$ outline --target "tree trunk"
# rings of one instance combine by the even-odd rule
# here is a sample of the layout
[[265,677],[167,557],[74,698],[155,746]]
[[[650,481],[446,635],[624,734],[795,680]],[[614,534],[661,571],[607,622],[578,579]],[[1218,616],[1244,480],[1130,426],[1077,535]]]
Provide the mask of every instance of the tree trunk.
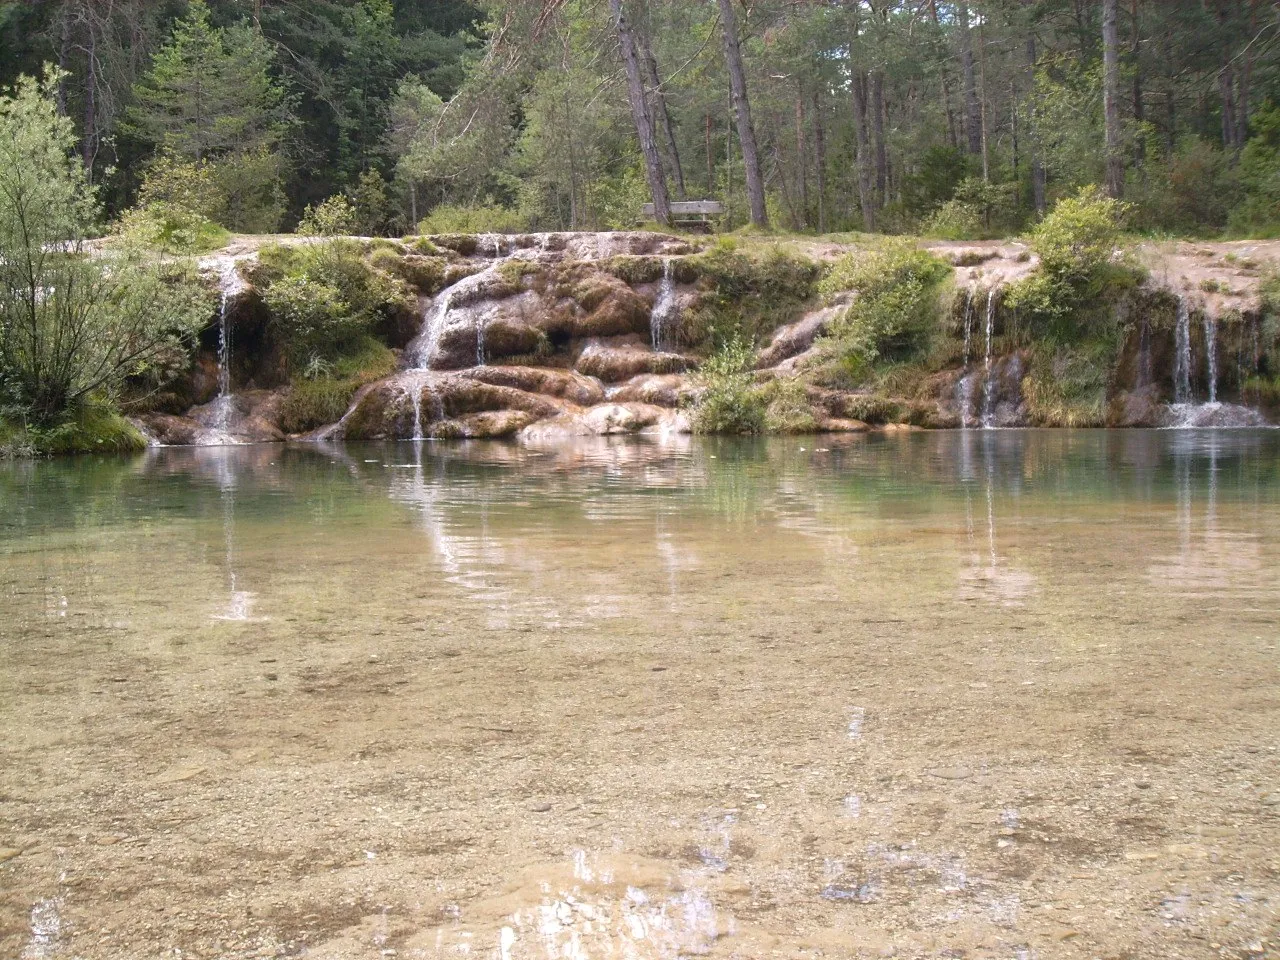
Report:
[[621,0],[610,0],[610,6],[623,58],[628,88],[628,97],[645,164],[648,183],[653,197],[656,221],[663,226],[669,226],[671,218],[670,202],[660,156],[654,139],[654,127],[646,99],[639,60],[629,24],[624,13]]
[[[1254,63],[1254,55],[1251,48],[1244,56],[1241,66],[1239,78],[1239,96],[1237,106],[1237,142],[1242,147],[1247,142],[1250,108],[1251,83]],[[1250,38],[1257,36],[1258,26],[1257,12],[1260,0],[1250,0],[1249,13],[1249,29],[1248,34]]]
[[[1139,0],[1131,0],[1131,57],[1133,72],[1132,106],[1135,124],[1141,124],[1144,119],[1143,89],[1142,82],[1140,36]],[[1134,156],[1141,175],[1145,178],[1145,139],[1139,129],[1136,139]]]
[[[952,108],[950,92],[951,83],[945,62],[940,65],[941,88],[944,111],[947,119],[948,135],[948,144],[953,148],[957,147],[957,139],[954,113]],[[937,8],[937,0],[930,0],[929,7],[932,20],[935,29],[941,32],[940,20]]]
[[813,100],[814,137],[818,230],[820,234],[825,234],[827,230],[825,203],[826,169],[826,156],[825,133],[822,112],[821,93],[815,90]]
[[[756,227],[768,227],[764,186],[739,42],[736,19],[731,0],[718,0],[723,34],[726,64],[729,72],[731,91],[744,165],[751,220]],[[614,5],[620,7],[620,0],[610,0]]]
[[849,71],[854,102],[854,122],[856,146],[856,163],[860,202],[864,230],[871,232],[876,229],[876,205],[874,197],[874,178],[868,121],[867,74],[856,64],[859,32],[858,0],[847,0],[852,14],[851,26]]
[[969,155],[978,156],[982,151],[982,126],[981,105],[979,101],[970,25],[969,9],[967,3],[962,2],[958,5],[960,49],[964,87],[965,105],[964,124]]
[[877,198],[882,206],[887,202],[888,182],[888,165],[884,118],[885,110],[883,90],[884,76],[882,70],[873,70],[870,75],[870,101],[869,108],[872,114],[872,130],[874,138],[876,182]]
[[709,110],[705,115],[704,131],[707,174],[707,197],[713,197],[715,189],[715,164],[712,141],[713,120]]
[[1122,151],[1119,105],[1119,61],[1117,28],[1118,0],[1103,0],[1104,94],[1105,148],[1107,193],[1114,198],[1122,198],[1124,185],[1124,159]]
[[1216,7],[1218,21],[1221,34],[1221,69],[1218,75],[1218,82],[1221,105],[1221,117],[1222,137],[1224,149],[1230,150],[1237,147],[1237,123],[1234,91],[1235,83],[1235,73],[1232,54],[1231,33],[1227,4],[1222,0],[1217,0]]
[[805,133],[806,125],[804,92],[802,84],[795,100],[795,115],[797,162],[799,173],[801,228],[808,228],[810,213],[810,199],[808,165],[808,152]]
[[85,51],[86,60],[84,124],[82,135],[82,160],[90,182],[94,180],[93,175],[97,149],[97,73],[96,36],[93,23],[86,18],[86,29],[87,33]]
[[652,94],[651,105],[652,119],[660,126],[667,159],[670,165],[676,189],[677,197],[681,200],[686,199],[686,185],[673,125],[665,95],[663,91],[655,57],[647,34],[641,32],[639,36],[641,45],[641,58]]
[[[1034,93],[1033,89],[1030,111],[1031,137],[1031,170],[1033,201],[1034,207],[1039,216],[1044,216],[1047,211],[1047,177],[1037,139],[1038,135]],[[1029,27],[1026,43],[1026,56],[1034,79],[1034,75],[1038,61],[1034,29]]]

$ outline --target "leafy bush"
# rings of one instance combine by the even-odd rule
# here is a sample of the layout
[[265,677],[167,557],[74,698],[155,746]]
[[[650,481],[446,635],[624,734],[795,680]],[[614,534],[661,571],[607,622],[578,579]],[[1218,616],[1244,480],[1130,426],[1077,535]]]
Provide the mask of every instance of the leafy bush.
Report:
[[117,233],[134,242],[169,253],[182,254],[198,254],[218,249],[226,244],[230,234],[217,221],[225,209],[225,203],[211,167],[208,163],[190,161],[163,153],[149,165],[141,187],[138,204],[123,214],[117,226]]
[[360,243],[341,239],[303,246],[269,246],[261,249],[254,279],[263,290],[263,297],[270,311],[273,333],[294,370],[305,368],[312,359],[330,360],[351,350],[353,344],[371,332],[381,319],[404,307],[408,294],[401,280],[375,269],[364,258]]
[[1135,287],[1139,274],[1126,255],[1120,224],[1129,207],[1104,195],[1094,187],[1084,188],[1072,197],[1062,199],[1034,231],[1029,241],[1041,260],[1038,271],[1007,288],[1004,303],[1023,317],[1034,332],[1064,341],[1077,340],[1100,321],[1106,324],[1114,319],[1111,305],[1121,292]]
[[523,231],[523,223],[518,211],[494,205],[463,206],[442,204],[436,207],[419,224],[419,233],[429,235],[452,234],[518,233]]
[[348,352],[332,360],[310,364],[302,376],[295,379],[283,398],[280,413],[280,426],[286,433],[304,433],[335,422],[343,417],[360,387],[390,375],[398,365],[395,352],[376,340],[365,336],[352,344]]
[[976,205],[957,199],[952,199],[939,206],[921,225],[921,234],[927,237],[948,240],[962,240],[980,237],[983,233],[982,211]]
[[809,433],[816,430],[818,423],[803,383],[799,379],[779,378],[768,383],[760,391],[766,403],[766,424],[771,433]]
[[750,343],[792,319],[798,310],[816,295],[821,269],[816,262],[772,246],[760,257],[737,252],[732,238],[725,238],[708,252],[676,261],[677,279],[684,282],[700,277],[701,291],[696,304],[682,314],[678,336],[679,343],[692,347],[716,347],[738,338]]
[[766,425],[766,403],[761,391],[756,387],[752,373],[755,357],[750,344],[741,338],[727,342],[703,364],[697,378],[702,390],[693,412],[693,425],[697,432],[707,434],[754,434],[763,432]]
[[358,232],[358,218],[355,206],[345,195],[335,195],[323,201],[315,207],[308,205],[295,231],[300,235],[335,237],[352,235]]
[[81,405],[75,412],[53,423],[41,426],[36,425],[0,427],[0,459],[46,455],[60,455],[80,453],[135,453],[146,449],[147,439],[130,423],[106,403],[99,400]]
[[950,265],[906,240],[886,240],[873,249],[843,257],[819,286],[823,293],[832,294],[853,290],[858,294],[851,304],[831,325],[826,345],[835,352],[853,381],[864,379],[872,365],[882,360],[900,361],[914,358],[926,352],[940,327],[942,287],[951,274]]
[[1040,258],[1043,271],[1071,282],[1086,282],[1095,276],[1122,251],[1122,220],[1129,208],[1126,204],[1106,196],[1094,187],[1084,187],[1075,196],[1063,198],[1036,228],[1031,235],[1031,247]]

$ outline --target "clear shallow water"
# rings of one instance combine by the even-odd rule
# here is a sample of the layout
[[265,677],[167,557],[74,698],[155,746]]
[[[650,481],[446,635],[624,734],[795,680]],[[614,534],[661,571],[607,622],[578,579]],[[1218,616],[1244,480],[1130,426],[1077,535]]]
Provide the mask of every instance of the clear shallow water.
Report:
[[968,432],[748,442],[600,440],[535,449],[488,443],[160,450],[139,458],[0,465],[0,750],[0,847],[22,852],[0,866],[0,955],[112,957],[193,955],[478,956],[879,955],[965,950],[976,956],[1238,956],[1268,950],[1280,912],[1277,637],[1280,559],[1280,439],[1274,431]]

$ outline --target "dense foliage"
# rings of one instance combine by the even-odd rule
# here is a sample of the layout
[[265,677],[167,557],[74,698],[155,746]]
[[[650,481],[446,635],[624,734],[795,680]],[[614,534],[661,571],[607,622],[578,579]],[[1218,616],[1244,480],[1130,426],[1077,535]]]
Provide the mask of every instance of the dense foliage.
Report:
[[[1189,233],[1274,234],[1280,227],[1280,74],[1277,70],[1277,8],[1257,0],[1158,3],[1153,0],[763,0],[749,4],[582,0],[160,0],[54,0],[0,5],[0,84],[59,64],[58,103],[76,125],[78,154],[115,215],[133,203],[157,156],[201,163],[221,194],[205,215],[234,230],[289,226],[331,196],[350,200],[361,234],[426,227],[484,231],[617,227],[633,223],[657,181],[671,198],[715,198],[726,204],[728,226],[743,224],[763,190],[757,221],[808,231],[876,230],[961,238],[1019,231],[1085,184],[1101,183],[1133,203],[1131,226]],[[1103,30],[1107,6],[1115,9],[1114,30]]]
[[82,164],[69,153],[75,139],[70,122],[57,111],[55,89],[60,77],[52,72],[42,83],[24,79],[10,97],[0,98],[0,384],[5,402],[24,419],[46,429],[73,418],[93,402],[110,398],[127,378],[146,375],[148,368],[191,339],[212,311],[210,299],[186,266],[163,261],[127,243],[107,257],[91,257],[83,250],[84,237],[94,229],[97,207]]

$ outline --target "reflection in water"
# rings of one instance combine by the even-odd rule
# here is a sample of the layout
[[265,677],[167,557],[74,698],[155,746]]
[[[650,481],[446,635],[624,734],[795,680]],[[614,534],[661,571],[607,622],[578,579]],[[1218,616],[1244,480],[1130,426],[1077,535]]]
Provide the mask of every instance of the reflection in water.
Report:
[[[0,901],[0,956],[58,936],[57,956],[280,955],[364,956],[371,945],[407,956],[597,957],[768,956],[814,936],[813,955],[930,955],[964,928],[967,953],[1058,936],[1038,904],[1069,890],[1082,915],[1127,952],[1170,883],[1194,887],[1187,923],[1232,912],[1244,943],[1261,935],[1274,884],[1254,870],[1250,901],[1236,901],[1209,856],[1164,858],[1162,837],[1197,838],[1199,824],[1252,824],[1213,845],[1251,870],[1277,847],[1265,824],[1270,754],[1245,749],[1274,739],[1276,711],[1265,685],[1274,667],[1275,543],[1280,542],[1280,434],[988,431],[796,440],[592,440],[536,449],[501,443],[248,447],[0,466],[0,714],[6,734],[0,793],[15,848]],[[209,614],[245,619],[268,609],[272,620],[248,642]],[[838,938],[861,922],[896,941],[866,946]],[[198,927],[155,909],[160,883]],[[340,904],[322,933],[307,919],[318,903]],[[57,900],[63,848],[76,895]],[[91,939],[109,914],[115,939],[103,949]]]
[[1219,502],[1224,462],[1229,470],[1237,471],[1255,447],[1255,436],[1213,431],[1180,431],[1172,435],[1170,443],[1176,501],[1177,553],[1156,556],[1148,567],[1148,577],[1188,594],[1205,593],[1223,594],[1239,583],[1243,574],[1260,572],[1262,565],[1262,543],[1257,531],[1246,527],[1229,529],[1220,523]]
[[236,474],[226,447],[212,447],[198,451],[198,455],[211,458],[215,469],[222,507],[222,518],[225,547],[225,573],[229,597],[222,613],[213,615],[214,620],[246,622],[256,618],[251,616],[256,594],[239,588],[236,566],[235,543],[235,508]]
[[[966,527],[969,550],[968,567],[961,572],[961,596],[965,599],[987,598],[1008,606],[1021,605],[1036,589],[1036,578],[1029,572],[1010,566],[997,549],[996,517],[997,451],[996,445],[1005,434],[995,434],[989,430],[978,434],[965,430],[962,434],[961,460],[961,475],[964,481]],[[973,496],[974,472],[972,450],[975,441],[983,444],[984,502],[986,518],[985,550],[975,531]],[[1017,487],[1012,485],[1011,494],[1017,495]]]

